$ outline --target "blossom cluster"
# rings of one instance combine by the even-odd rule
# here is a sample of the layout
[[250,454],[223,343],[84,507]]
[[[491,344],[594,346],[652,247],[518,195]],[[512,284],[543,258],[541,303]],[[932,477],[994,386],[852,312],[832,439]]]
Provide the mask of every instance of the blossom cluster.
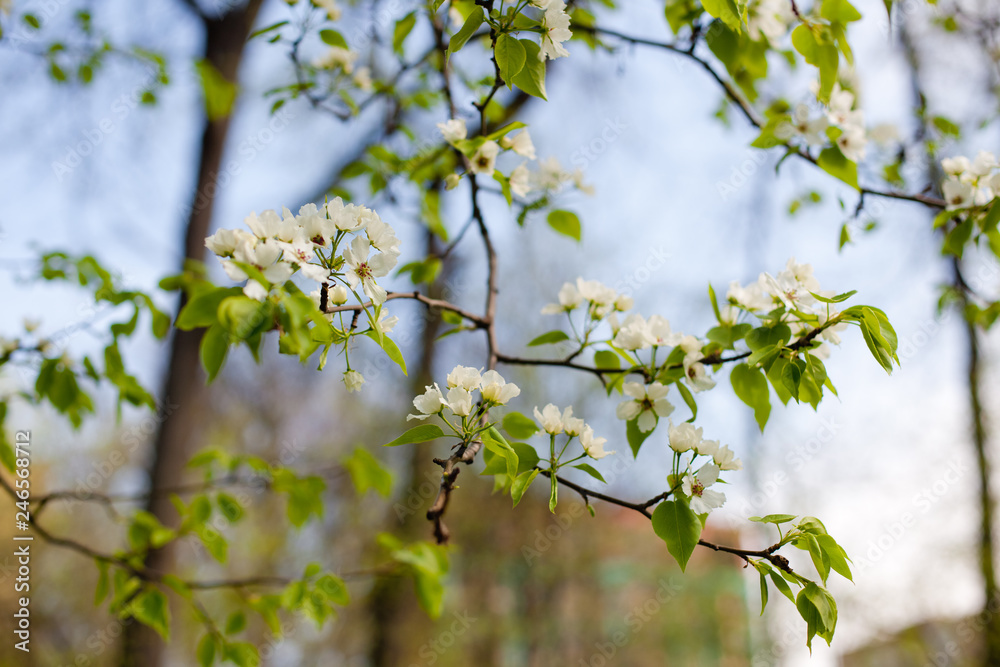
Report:
[[788,31],[789,27],[796,19],[790,3],[785,0],[758,0],[750,5],[747,25],[750,38],[758,42],[764,37],[771,45],[775,45]]
[[575,283],[565,282],[558,294],[558,303],[552,303],[545,306],[541,309],[541,314],[556,314],[572,312],[582,305],[586,305],[588,316],[594,320],[600,320],[616,312],[624,312],[633,308],[633,299],[626,295],[618,293],[612,288],[604,285],[597,281],[586,281],[582,277],[578,277]]
[[[363,206],[346,204],[339,197],[318,207],[310,203],[301,207],[297,216],[284,207],[281,215],[268,208],[259,216],[254,212],[244,220],[250,232],[239,229],[222,229],[206,239],[205,245],[220,258],[227,275],[234,281],[246,281],[243,291],[248,297],[263,301],[272,289],[285,283],[297,271],[307,278],[324,284],[333,277],[355,290],[359,285],[375,305],[381,305],[388,294],[375,280],[387,275],[397,263],[400,243],[392,227],[383,221],[376,212]],[[346,288],[336,286],[331,289],[332,303],[344,303],[347,297]],[[344,247],[338,257],[339,246],[350,235],[354,236]]]
[[[796,133],[809,145],[825,145],[828,140],[830,127],[836,128],[840,131],[835,140],[838,147],[845,157],[854,162],[859,162],[864,159],[868,140],[864,120],[864,111],[856,107],[856,97],[854,93],[843,88],[837,82],[832,90],[825,114],[811,119],[811,109],[806,105],[798,105],[794,110],[792,116],[792,126]],[[819,83],[814,81],[812,85],[813,94],[817,94],[819,90]]]
[[570,28],[570,18],[566,12],[566,3],[562,0],[531,0],[531,4],[544,12],[541,22],[543,31],[541,37],[539,56],[539,60],[553,59],[570,56],[563,43],[573,37]]
[[[698,514],[705,514],[723,505],[726,499],[724,493],[708,488],[720,480],[720,471],[733,471],[742,469],[742,463],[727,445],[720,446],[718,441],[703,439],[703,428],[697,428],[688,422],[676,426],[671,422],[668,429],[668,436],[671,449],[678,455],[688,452],[694,454],[681,479],[681,491],[689,497],[692,510]],[[699,455],[712,459],[700,467],[696,472],[692,472],[692,465]]]
[[573,437],[578,437],[586,456],[598,460],[615,453],[615,451],[604,451],[604,444],[608,442],[606,438],[595,436],[593,429],[590,425],[586,424],[583,419],[573,416],[573,407],[569,406],[562,410],[557,406],[550,403],[541,410],[536,406],[533,411],[534,416],[542,430],[552,436],[563,434],[568,436],[567,444]]
[[[524,129],[514,134],[506,134],[498,140],[488,139],[474,143],[468,142],[468,129],[465,121],[459,117],[436,124],[446,142],[465,153],[468,173],[493,175],[501,151],[509,151],[533,161],[537,158],[536,150],[528,130]],[[566,171],[554,156],[540,161],[538,170],[529,170],[527,161],[523,161],[509,173],[508,182],[512,193],[520,197],[526,197],[533,192],[555,193],[567,183],[571,183],[584,194],[593,194],[593,187],[584,183],[582,170]],[[451,189],[457,187],[462,176],[454,172],[446,177],[446,188]]]
[[[446,408],[455,416],[466,418],[473,414],[473,408],[478,403],[483,410],[496,406],[503,405],[520,394],[520,389],[517,385],[507,382],[496,370],[488,370],[484,373],[474,368],[458,365],[447,375],[447,394],[443,392],[437,383],[425,387],[425,392],[414,398],[413,403],[418,413],[408,415],[407,420],[423,420],[437,414],[447,421],[442,413]],[[481,402],[475,399],[474,392],[480,392]]]
[[942,185],[942,191],[949,210],[953,210],[985,205],[992,201],[1000,192],[1000,164],[994,154],[986,151],[980,151],[971,162],[967,157],[961,156],[943,159],[941,165],[947,177]]

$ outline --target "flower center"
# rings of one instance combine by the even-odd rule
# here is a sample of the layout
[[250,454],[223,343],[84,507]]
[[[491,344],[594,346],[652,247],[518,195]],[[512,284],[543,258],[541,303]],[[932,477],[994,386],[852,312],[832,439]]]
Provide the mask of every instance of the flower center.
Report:
[[373,279],[372,271],[367,262],[361,262],[355,270],[356,274],[362,279]]
[[696,496],[701,497],[705,488],[703,484],[695,479],[695,480],[691,482],[691,492],[692,496]]

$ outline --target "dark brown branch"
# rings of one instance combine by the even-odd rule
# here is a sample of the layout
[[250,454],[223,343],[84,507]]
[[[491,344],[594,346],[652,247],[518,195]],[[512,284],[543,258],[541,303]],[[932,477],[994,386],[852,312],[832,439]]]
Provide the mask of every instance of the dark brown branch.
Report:
[[[686,48],[672,43],[634,37],[612,30],[597,27],[574,24],[572,30],[598,35],[606,35],[632,44],[648,46],[665,50],[689,59],[700,65],[723,89],[728,99],[733,102],[754,128],[761,129],[764,123],[753,108],[738,92],[732,84],[724,79],[712,66],[709,62],[694,53],[694,42]],[[881,190],[872,188],[858,187],[859,193],[869,195],[919,203],[931,208],[943,209],[947,206],[943,199],[919,193],[910,194],[891,190]],[[781,143],[791,154],[818,166],[818,160],[806,150],[786,143]]]
[[[647,501],[635,503],[621,499],[588,489],[562,477],[556,475],[557,482],[578,493],[587,504],[591,498],[638,512],[648,518],[653,518],[650,508],[669,497],[673,491],[667,491]],[[775,553],[780,547],[780,543],[772,545],[762,550],[751,550],[717,544],[703,540],[699,540],[698,544],[704,547],[734,555],[749,563],[751,558],[761,558],[769,561],[772,565],[788,572],[793,572],[786,558]],[[551,478],[553,472],[539,468],[541,474]]]
[[[489,325],[486,318],[458,307],[446,301],[430,298],[418,292],[389,292],[385,301],[397,299],[412,299],[424,304],[429,308],[435,308],[453,312],[475,324],[479,328],[485,328]],[[361,313],[364,309],[373,307],[374,303],[370,301],[363,304],[355,305],[331,306],[326,309],[326,313],[348,312]]]

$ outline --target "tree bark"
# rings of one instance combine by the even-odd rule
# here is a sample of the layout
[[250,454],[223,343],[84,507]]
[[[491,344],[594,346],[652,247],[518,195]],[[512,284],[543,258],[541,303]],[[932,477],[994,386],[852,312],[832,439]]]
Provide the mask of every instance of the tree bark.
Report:
[[[200,365],[199,352],[201,332],[174,330],[161,393],[162,420],[153,444],[150,472],[150,499],[147,508],[161,523],[170,524],[176,514],[167,494],[158,491],[175,485],[182,479],[186,462],[200,445],[206,414],[204,407],[206,394],[205,377]],[[184,234],[184,263],[190,260],[204,261],[206,249],[203,242],[209,232],[217,187],[215,183],[224,153],[230,122],[228,117],[206,121],[202,135],[196,187],[191,202]],[[204,24],[205,32],[204,58],[228,81],[235,82],[247,39],[263,0],[249,0],[246,4],[218,17],[209,17],[199,12],[196,5],[190,3]],[[149,628],[134,622],[127,625],[123,636],[122,667],[159,667],[164,661],[165,647],[157,634]],[[163,571],[169,568],[172,556],[169,548],[150,552],[146,565],[151,569]],[[182,296],[179,308],[185,304]]]

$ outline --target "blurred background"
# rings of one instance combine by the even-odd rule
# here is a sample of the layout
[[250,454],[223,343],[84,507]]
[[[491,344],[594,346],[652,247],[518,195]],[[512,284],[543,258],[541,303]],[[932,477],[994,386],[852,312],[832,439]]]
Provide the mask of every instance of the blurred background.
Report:
[[[432,344],[442,325],[413,304],[392,305],[400,320],[394,335],[411,365],[408,380],[371,345],[351,355],[368,381],[360,395],[346,393],[337,364],[320,373],[266,346],[260,365],[240,349],[208,389],[195,365],[180,370],[186,342],[138,336],[123,347],[130,368],[162,401],[159,413],[126,407],[118,419],[111,391],[98,390],[97,415],[77,431],[37,406],[12,406],[7,428],[33,429],[36,486],[140,496],[156,485],[154,467],[176,484],[197,477],[179,466],[197,449],[210,444],[305,471],[328,470],[361,445],[394,473],[390,496],[358,492],[342,468],[327,475],[326,514],[297,530],[286,525],[283,504],[264,488],[243,489],[247,517],[227,530],[230,563],[222,567],[193,542],[176,545],[170,558],[182,572],[204,578],[298,573],[312,560],[345,574],[354,601],[320,631],[306,619],[290,619],[280,640],[255,620],[246,631],[267,665],[980,665],[992,615],[984,592],[980,485],[969,393],[969,340],[963,319],[952,309],[937,309],[942,286],[954,280],[924,206],[870,198],[857,215],[858,194],[807,163],[749,147],[756,135],[698,64],[664,51],[621,43],[596,51],[574,40],[570,57],[550,63],[547,104],[531,98],[514,116],[528,123],[539,155],[582,170],[594,193],[567,192],[559,204],[580,212],[584,232],[578,244],[529,215],[522,228],[498,198],[486,208],[500,259],[500,348],[519,355],[532,337],[553,327],[538,313],[567,279],[595,279],[634,296],[639,312],[667,316],[675,329],[697,334],[714,322],[705,291],[781,270],[789,256],[811,264],[824,289],[859,292],[858,299],[885,309],[899,334],[901,367],[890,378],[872,359],[860,336],[848,335],[827,364],[840,395],[819,407],[776,405],[763,436],[720,372],[720,388],[698,396],[704,435],[730,445],[745,464],[707,528],[715,542],[764,546],[773,536],[744,519],[773,512],[818,515],[855,561],[855,581],[831,583],[841,614],[834,645],[805,648],[805,628],[791,604],[777,595],[761,618],[757,577],[728,556],[698,552],[683,576],[644,518],[596,502],[594,519],[568,492],[553,517],[540,490],[512,510],[488,479],[466,470],[448,513],[453,543],[443,615],[433,622],[420,609],[409,579],[348,575],[377,561],[376,533],[424,540],[440,452],[426,446],[379,448],[402,431],[412,397],[458,363],[480,367],[486,350],[477,334],[456,335]],[[14,0],[0,39],[0,287],[4,309],[0,336],[15,337],[31,319],[76,355],[101,350],[100,330],[110,315],[72,287],[35,281],[40,251],[94,254],[128,286],[148,291],[171,313],[177,297],[156,287],[200,249],[206,230],[238,227],[248,212],[320,200],[334,187],[375,208],[403,239],[403,261],[424,257],[420,194],[395,183],[375,194],[343,179],[343,168],[398,124],[420,141],[438,143],[444,105],[393,107],[377,100],[347,122],[301,98],[272,113],[272,90],[295,82],[287,45],[245,39],[249,31],[289,18],[286,2]],[[879,151],[910,150],[905,191],[921,192],[938,180],[926,158],[926,141],[942,156],[1000,149],[996,128],[1000,11],[995,2],[896,2],[891,29],[880,0],[855,2],[866,18],[852,27],[858,91],[868,125],[893,123],[905,147],[869,148],[872,166],[892,159]],[[93,601],[97,570],[73,552],[38,543],[34,574],[32,664],[3,642],[0,664],[118,665],[127,629]],[[618,454],[598,462],[613,495],[642,500],[662,491],[670,461],[666,447],[646,446],[635,461],[599,384],[564,369],[500,368],[523,389],[516,408],[571,403]],[[379,53],[415,2],[346,2],[338,26],[376,79],[392,77],[394,64]],[[112,551],[124,540],[122,526],[98,504],[71,502],[47,508],[41,520],[48,530]],[[459,244],[434,288],[453,301],[477,309],[483,298],[483,250],[472,237]],[[615,9],[592,6],[600,25],[661,42],[671,40],[661,1],[635,0]],[[53,42],[84,56],[105,38],[113,46],[162,55],[170,82],[162,85],[154,58],[109,55],[89,83],[53,72]],[[208,120],[196,63],[205,58],[240,87],[230,118]],[[982,422],[996,424],[996,332],[978,338]],[[806,102],[812,73],[774,61],[762,95]],[[192,665],[198,625],[177,612],[171,643],[157,664]],[[963,262],[978,288],[995,295],[1000,277],[995,257],[972,253]],[[11,555],[0,556],[0,607],[13,605]],[[31,367],[0,375],[7,395],[33,383]],[[455,235],[469,213],[461,204],[444,204],[443,223]],[[420,28],[405,43],[410,59],[427,49],[431,30]],[[205,606],[224,614],[234,592],[206,593]],[[942,116],[962,129],[960,138],[922,121]],[[486,72],[465,52],[457,61],[471,79]],[[461,93],[460,115],[473,121],[472,93]],[[876,183],[882,173],[862,165],[861,180]],[[91,14],[89,32],[80,29],[78,11]],[[228,281],[213,261],[209,274],[222,285]],[[323,45],[306,42],[301,48],[313,58]],[[995,453],[996,437],[987,429],[986,451]],[[854,242],[837,247],[845,224]]]

